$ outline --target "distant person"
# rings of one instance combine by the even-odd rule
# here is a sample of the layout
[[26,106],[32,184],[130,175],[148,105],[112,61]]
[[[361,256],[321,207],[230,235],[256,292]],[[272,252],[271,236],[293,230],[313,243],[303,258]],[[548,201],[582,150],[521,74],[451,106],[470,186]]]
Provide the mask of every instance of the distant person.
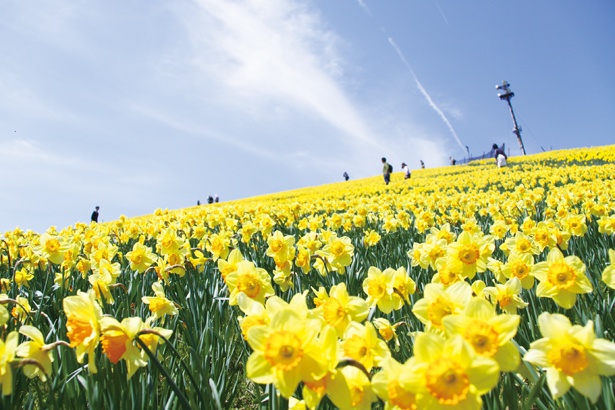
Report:
[[98,206],[96,206],[94,211],[93,212],[91,216],[91,221],[96,223],[98,222],[99,212],[100,207]]
[[346,171],[345,173],[344,171],[343,176],[346,182],[347,181],[349,180],[349,175]]
[[455,166],[454,165],[456,164],[456,160],[452,157],[450,157],[450,159],[451,165]]
[[217,203],[219,202],[219,197],[216,193],[214,197],[214,202]]
[[383,171],[382,169],[385,184],[388,185],[390,182],[390,178],[392,170],[392,166],[391,165],[387,163],[386,157],[382,157],[381,162],[382,160],[383,166]]
[[500,148],[499,148],[497,144],[493,144],[492,148],[494,151],[494,157],[496,161],[496,165],[499,167],[506,166],[507,164],[507,157],[504,151]]
[[425,168],[425,164],[424,164],[423,160],[420,160],[421,168],[424,169]]
[[210,195],[209,195],[207,200],[208,204],[212,204],[214,202],[214,198]]
[[405,179],[409,179],[411,176],[411,172],[409,169],[409,168],[406,163],[402,163],[401,166],[401,168],[404,173],[404,177]]
[[199,206],[201,204],[199,199],[198,201],[197,199],[197,206]]

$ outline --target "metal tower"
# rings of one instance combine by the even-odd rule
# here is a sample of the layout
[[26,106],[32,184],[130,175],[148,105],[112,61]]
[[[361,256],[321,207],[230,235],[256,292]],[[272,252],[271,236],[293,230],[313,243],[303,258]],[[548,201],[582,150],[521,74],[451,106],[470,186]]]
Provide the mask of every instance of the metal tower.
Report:
[[518,125],[516,119],[512,106],[510,99],[515,95],[509,88],[510,84],[505,81],[500,85],[496,85],[496,89],[504,91],[498,94],[499,98],[503,100],[507,101],[513,121],[514,125],[513,132],[516,135],[521,152],[524,155],[526,155],[525,149],[522,141],[521,134],[521,129]]

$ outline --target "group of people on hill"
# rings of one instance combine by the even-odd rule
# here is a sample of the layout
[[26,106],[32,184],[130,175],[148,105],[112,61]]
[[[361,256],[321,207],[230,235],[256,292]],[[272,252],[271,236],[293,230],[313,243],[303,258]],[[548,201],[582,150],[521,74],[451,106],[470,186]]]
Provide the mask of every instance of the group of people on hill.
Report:
[[[502,167],[507,165],[507,156],[503,149],[499,148],[497,144],[493,144],[492,148],[494,151],[494,158],[495,158],[497,167]],[[382,171],[384,179],[385,184],[388,185],[391,179],[391,174],[394,168],[387,161],[383,156],[381,160],[383,165]],[[409,179],[411,176],[411,171],[406,163],[402,162],[401,167],[404,174],[404,179]],[[451,165],[455,165],[457,161],[450,156]],[[425,168],[425,164],[423,160],[420,160],[421,168],[423,169]],[[348,175],[345,171],[344,176],[348,181]]]
[[[383,168],[382,170],[385,184],[387,185],[390,183],[390,179],[393,168],[387,161],[386,157],[382,157],[381,162],[382,160]],[[404,161],[401,165],[401,169],[404,174],[404,179],[409,179],[411,176],[411,172],[408,166]],[[422,168],[424,168],[424,164],[422,160],[420,160]]]
[[[213,202],[217,203],[219,202],[219,198],[217,194],[216,194],[213,196],[209,195],[207,199],[207,203],[210,204],[215,203]],[[201,205],[201,204],[200,200],[197,200],[197,205]]]

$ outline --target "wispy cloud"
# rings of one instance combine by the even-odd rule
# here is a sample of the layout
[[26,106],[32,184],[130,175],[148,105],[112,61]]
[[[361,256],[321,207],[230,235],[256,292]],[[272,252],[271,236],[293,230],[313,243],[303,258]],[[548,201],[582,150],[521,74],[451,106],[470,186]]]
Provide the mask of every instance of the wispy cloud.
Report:
[[449,24],[448,20],[443,11],[438,1],[436,0],[434,0],[437,7],[442,17],[447,25],[449,25]]
[[197,2],[197,9],[176,8],[190,34],[193,41],[196,63],[209,74],[219,79],[235,96],[237,101],[252,102],[274,101],[300,111],[307,110],[341,131],[348,145],[355,146],[359,143],[372,149],[382,149],[382,144],[365,122],[354,104],[347,96],[341,84],[340,71],[341,59],[336,51],[337,36],[325,29],[317,14],[303,3],[277,0],[269,1],[260,0],[238,3],[219,0],[202,0]]
[[431,108],[437,113],[446,125],[461,149],[465,149],[464,145],[461,141],[450,122],[444,113],[433,100],[430,95],[421,83],[409,62],[407,60],[402,52],[393,39],[389,35],[388,40],[391,45],[395,50],[402,61],[407,67],[411,73],[415,82],[417,87],[428,103]]
[[371,16],[371,12],[366,3],[365,0],[357,0],[357,1],[359,5],[367,14]]

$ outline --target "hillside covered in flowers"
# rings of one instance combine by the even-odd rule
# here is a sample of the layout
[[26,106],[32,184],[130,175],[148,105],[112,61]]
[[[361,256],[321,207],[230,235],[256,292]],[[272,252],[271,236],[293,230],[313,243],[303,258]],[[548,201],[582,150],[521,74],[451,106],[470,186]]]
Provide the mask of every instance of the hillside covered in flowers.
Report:
[[156,210],[152,215],[36,232],[15,230],[2,233],[0,244],[0,405],[5,408],[118,408],[417,409],[614,408],[615,399],[615,146],[563,150],[509,159],[508,167],[497,168],[491,159],[464,165],[414,171],[410,180],[395,172],[389,185],[377,177],[177,210]]

